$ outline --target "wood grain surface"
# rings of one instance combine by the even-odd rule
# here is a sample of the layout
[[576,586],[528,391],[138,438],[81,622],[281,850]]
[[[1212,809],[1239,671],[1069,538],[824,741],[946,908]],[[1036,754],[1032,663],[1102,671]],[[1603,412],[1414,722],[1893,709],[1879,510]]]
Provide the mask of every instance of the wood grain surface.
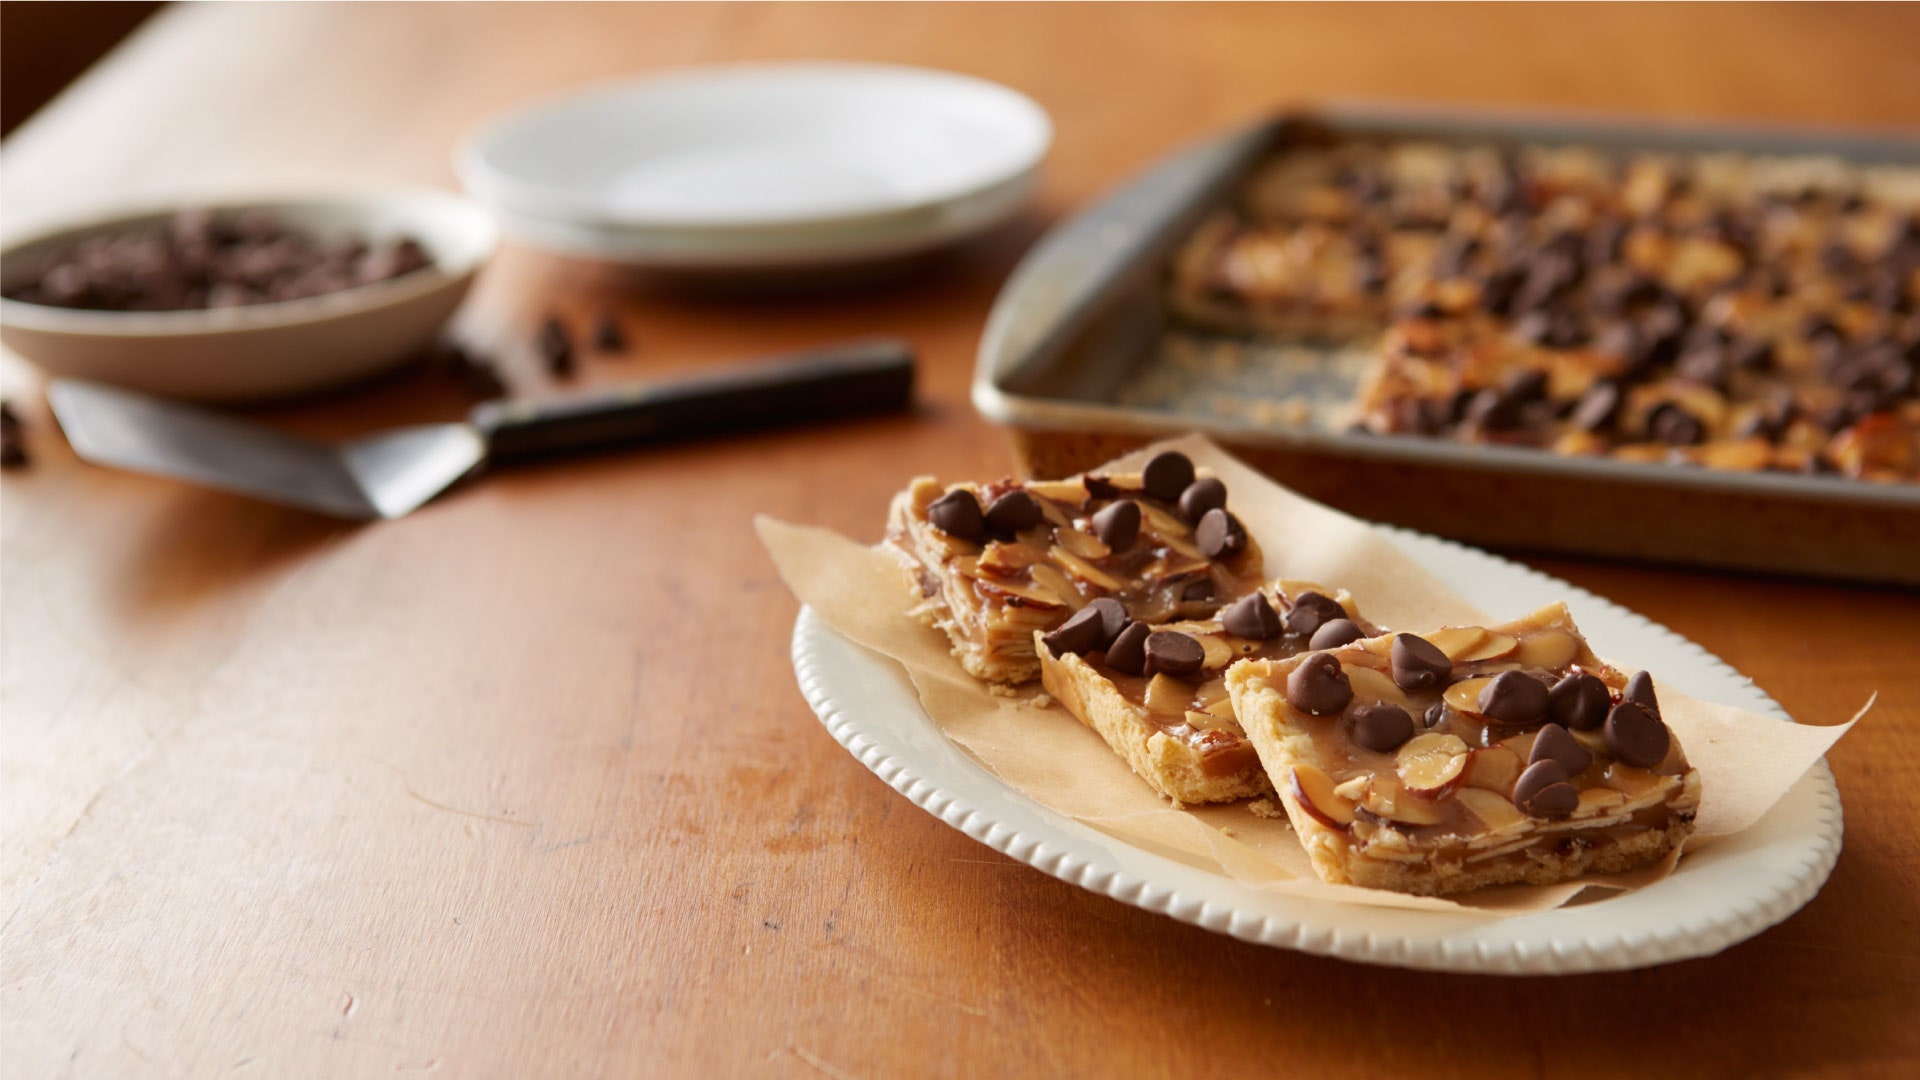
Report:
[[[1000,80],[1035,96],[1056,118],[1058,139],[1035,210],[917,276],[850,292],[770,299],[659,294],[592,268],[508,250],[488,272],[460,328],[504,357],[517,393],[546,392],[528,347],[540,313],[619,310],[637,346],[627,358],[589,361],[583,381],[613,381],[879,331],[909,337],[923,355],[923,401],[916,415],[502,472],[394,523],[358,528],[76,463],[46,416],[32,369],[9,356],[0,378],[27,418],[34,466],[4,476],[0,620],[0,1050],[8,1078],[71,1076],[1096,1075],[1907,1075],[1920,1070],[1920,599],[1911,593],[1560,559],[1533,563],[1648,614],[1725,657],[1802,719],[1831,723],[1877,687],[1880,709],[1832,755],[1849,818],[1845,854],[1824,893],[1785,924],[1720,956],[1637,973],[1547,980],[1450,977],[1367,968],[1241,944],[1083,892],[991,852],[912,807],[830,741],[796,692],[786,650],[795,607],[750,533],[756,511],[876,537],[887,497],[913,471],[982,478],[1008,471],[1008,443],[967,405],[966,386],[985,308],[1020,252],[1047,224],[1180,143],[1293,100],[1351,96],[1865,125],[1920,122],[1915,7],[532,6],[259,4],[170,9],[3,145],[0,169],[7,233],[89,210],[196,195],[404,183],[452,186],[450,154],[462,132],[527,97],[675,64],[821,55],[935,65]],[[304,430],[338,433],[457,413],[467,402],[446,378],[417,372],[270,416]]]

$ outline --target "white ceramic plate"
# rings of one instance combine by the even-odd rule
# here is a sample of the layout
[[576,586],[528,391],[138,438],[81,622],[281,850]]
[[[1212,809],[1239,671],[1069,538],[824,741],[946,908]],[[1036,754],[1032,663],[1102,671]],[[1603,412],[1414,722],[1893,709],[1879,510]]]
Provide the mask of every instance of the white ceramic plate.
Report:
[[[1780,922],[1810,901],[1829,875],[1841,848],[1842,820],[1838,791],[1822,760],[1756,825],[1685,858],[1672,876],[1636,892],[1538,914],[1488,920],[1279,896],[1139,850],[1047,809],[1010,788],[947,740],[927,717],[899,665],[848,641],[803,607],[793,637],[793,660],[804,695],[833,736],[873,772],[925,810],[992,848],[1085,889],[1244,940],[1369,963],[1456,972],[1542,974],[1634,968],[1717,953]],[[1386,533],[1421,565],[1495,615],[1514,615],[1564,599],[1599,653],[1625,666],[1650,668],[1688,695],[1786,718],[1775,703],[1743,676],[1690,641],[1604,599],[1496,556],[1421,534],[1386,528]]]
[[496,209],[511,232],[539,245],[640,265],[697,267],[862,259],[936,246],[994,225],[1012,213],[1030,190],[1052,137],[1045,111],[1015,91],[976,78],[923,69],[879,65],[807,62],[719,66],[670,72],[533,106],[487,125],[462,147],[455,163],[464,184]]

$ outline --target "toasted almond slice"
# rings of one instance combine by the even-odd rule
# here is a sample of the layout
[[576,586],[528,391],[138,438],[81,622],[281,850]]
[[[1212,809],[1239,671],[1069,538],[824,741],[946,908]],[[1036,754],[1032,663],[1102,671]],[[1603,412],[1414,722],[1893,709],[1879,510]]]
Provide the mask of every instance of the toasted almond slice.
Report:
[[1493,680],[1483,677],[1463,680],[1453,684],[1444,691],[1443,696],[1446,703],[1457,711],[1467,714],[1479,715],[1478,698],[1483,688]]
[[1192,530],[1185,522],[1163,509],[1142,499],[1139,504],[1143,515],[1143,524],[1162,538],[1184,540],[1191,536]]
[[1397,773],[1409,791],[1423,798],[1434,799],[1442,797],[1458,784],[1465,771],[1471,752],[1463,740],[1449,733],[1428,732],[1416,736],[1402,746],[1397,755]]
[[1457,655],[1449,654],[1454,661],[1463,663],[1499,659],[1515,651],[1519,644],[1517,639],[1507,635],[1487,632],[1480,641]]
[[1364,703],[1377,701],[1394,704],[1414,712],[1412,704],[1403,692],[1386,673],[1356,664],[1343,664],[1342,668],[1351,684],[1354,701]]
[[1302,810],[1320,823],[1330,828],[1343,831],[1353,824],[1355,804],[1351,801],[1335,793],[1333,780],[1323,771],[1311,765],[1296,765],[1291,767],[1289,777],[1291,793]]
[[1226,719],[1232,719],[1238,727],[1238,722],[1231,698],[1228,697],[1207,706],[1205,711]]
[[1186,722],[1197,730],[1230,733],[1236,735],[1242,734],[1237,725],[1227,718],[1223,718],[1204,711],[1188,710],[1185,714]]
[[1537,730],[1524,732],[1501,740],[1499,744],[1510,751],[1523,763],[1530,762],[1533,744],[1537,735]]
[[1415,797],[1391,777],[1376,777],[1366,790],[1363,804],[1370,811],[1379,816],[1396,822],[1418,826],[1440,824],[1444,819],[1439,810],[1429,801]]
[[1046,552],[1029,544],[994,542],[986,546],[976,565],[981,573],[991,573],[998,576],[1014,573],[1046,560]]
[[1231,699],[1224,678],[1213,678],[1201,684],[1194,692],[1194,700],[1201,708],[1211,711],[1224,702],[1228,705],[1225,715],[1233,715],[1231,708]]
[[1602,775],[1602,782],[1609,787],[1622,792],[1630,798],[1636,798],[1654,791],[1664,789],[1670,782],[1670,778],[1617,761],[1607,765]]
[[1085,605],[1088,600],[1065,573],[1051,564],[1042,562],[1029,567],[1030,574],[1036,583],[1059,596],[1065,603],[1076,611]]
[[1521,771],[1521,759],[1514,751],[1501,744],[1472,751],[1468,764],[1464,783],[1468,786],[1494,792],[1504,797],[1509,795]]
[[1345,798],[1358,802],[1364,798],[1367,789],[1372,782],[1372,778],[1365,775],[1359,775],[1339,784],[1334,789],[1335,793]]
[[1055,529],[1055,542],[1080,558],[1089,560],[1104,558],[1112,554],[1111,548],[1096,537],[1075,528]]
[[1515,659],[1526,667],[1553,669],[1562,669],[1572,662],[1577,651],[1578,643],[1572,635],[1562,630],[1551,629],[1522,638]]
[[1628,797],[1620,791],[1605,787],[1595,787],[1580,791],[1578,803],[1571,816],[1578,818],[1598,816],[1624,806]]
[[1203,648],[1203,669],[1210,672],[1223,671],[1235,658],[1233,648],[1223,636],[1212,634],[1192,634]]
[[1146,686],[1145,704],[1151,712],[1178,716],[1186,712],[1194,696],[1192,685],[1165,675],[1155,675]]
[[1087,499],[1087,491],[1083,482],[1078,479],[1049,481],[1028,481],[1023,485],[1027,491],[1043,500],[1051,500],[1075,507],[1082,505]]
[[1423,636],[1428,641],[1451,659],[1458,660],[1464,653],[1478,645],[1487,637],[1487,630],[1479,627],[1448,627]]
[[1529,819],[1504,796],[1481,788],[1467,787],[1459,790],[1455,796],[1485,827],[1492,834],[1524,827]]
[[1049,558],[1068,572],[1110,591],[1120,591],[1123,587],[1123,582],[1116,577],[1101,570],[1056,544],[1049,550]]
[[973,579],[975,586],[983,592],[994,593],[1015,597],[1031,605],[1050,608],[1070,607],[1066,601],[1050,590],[1036,584],[982,575]]

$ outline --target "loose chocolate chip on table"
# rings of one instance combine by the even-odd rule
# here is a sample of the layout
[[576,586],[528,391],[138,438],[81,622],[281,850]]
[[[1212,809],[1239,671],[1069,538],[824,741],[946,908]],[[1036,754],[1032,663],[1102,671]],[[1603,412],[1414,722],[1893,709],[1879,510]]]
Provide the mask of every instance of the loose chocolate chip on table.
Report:
[[1547,713],[1549,698],[1547,686],[1538,679],[1517,671],[1508,671],[1497,676],[1482,689],[1477,702],[1479,711],[1499,723],[1512,727],[1523,727],[1540,721]]
[[1100,635],[1096,647],[1105,648],[1119,635],[1132,620],[1124,605],[1119,601],[1110,597],[1100,597],[1091,601],[1085,609],[1096,612],[1100,620]]
[[1143,487],[1148,494],[1169,502],[1174,502],[1195,479],[1194,467],[1190,459],[1184,454],[1174,451],[1168,451],[1157,455],[1146,464],[1142,474]]
[[1203,515],[1196,528],[1195,538],[1202,552],[1209,558],[1222,558],[1234,555],[1245,549],[1248,535],[1239,520],[1224,509],[1216,508]]
[[1096,536],[1113,551],[1122,552],[1132,547],[1139,535],[1142,517],[1139,505],[1131,500],[1119,500],[1093,515],[1091,522]]
[[1233,636],[1264,641],[1279,636],[1281,629],[1281,618],[1263,594],[1256,592],[1247,595],[1236,601],[1225,610],[1221,617],[1223,628]]
[[1190,522],[1196,522],[1210,510],[1224,508],[1227,500],[1227,491],[1223,482],[1213,477],[1203,477],[1193,481],[1180,495],[1178,505],[1183,516]]
[[1622,696],[1623,700],[1636,702],[1642,705],[1655,717],[1660,717],[1660,710],[1653,682],[1649,673],[1643,670],[1631,676],[1625,685]]
[[1123,674],[1139,676],[1145,674],[1146,656],[1144,646],[1151,630],[1144,623],[1132,622],[1118,635],[1106,651],[1106,663],[1108,667]]
[[1592,762],[1593,754],[1577,741],[1567,729],[1559,724],[1550,722],[1542,727],[1536,734],[1529,760],[1530,764],[1549,759],[1560,764],[1570,776],[1581,774]]
[[1305,591],[1293,599],[1284,621],[1288,633],[1310,637],[1326,622],[1347,617],[1345,609],[1335,600],[1315,591]]
[[1613,707],[1604,723],[1603,734],[1606,745],[1616,758],[1631,766],[1650,769],[1664,759],[1669,748],[1670,734],[1664,723],[1638,701],[1627,700]]
[[594,346],[599,351],[609,353],[622,353],[626,351],[628,343],[617,317],[610,312],[603,312],[596,321],[592,338]]
[[1324,651],[1308,655],[1290,674],[1287,681],[1287,698],[1292,707],[1309,715],[1324,716],[1336,714],[1343,710],[1353,696],[1350,681],[1337,659]]
[[1424,639],[1412,634],[1402,633],[1394,636],[1389,649],[1389,656],[1392,678],[1402,690],[1415,691],[1432,688],[1444,682],[1451,675],[1451,662],[1444,652]]
[[980,540],[986,536],[985,516],[973,491],[963,488],[956,488],[929,505],[927,513],[930,522],[947,534],[968,540]]
[[1555,722],[1573,730],[1590,730],[1601,725],[1611,704],[1610,692],[1604,683],[1595,676],[1582,672],[1574,672],[1560,679],[1549,691],[1549,712]]
[[571,337],[564,324],[558,316],[550,316],[542,323],[537,340],[537,349],[548,371],[555,376],[569,376],[574,370],[574,349]]
[[1309,647],[1316,650],[1333,649],[1365,637],[1364,631],[1350,619],[1339,618],[1325,622],[1314,632],[1309,641]]
[[1350,714],[1352,739],[1366,749],[1382,753],[1390,753],[1409,740],[1414,735],[1414,723],[1410,715],[1398,706],[1386,703],[1355,707]]
[[1570,777],[1566,769],[1555,760],[1543,760],[1530,765],[1519,777],[1514,786],[1513,801],[1517,807],[1534,817],[1559,817],[1572,812],[1578,805],[1578,791],[1568,782]]
[[1102,612],[1089,605],[1074,614],[1056,629],[1044,635],[1042,640],[1055,657],[1070,653],[1078,655],[1097,650],[1101,647],[1104,631]]
[[1581,431],[1596,432],[1611,426],[1618,415],[1622,400],[1620,386],[1608,379],[1594,383],[1577,401],[1568,420]]
[[1161,630],[1147,635],[1144,648],[1148,674],[1163,674],[1176,678],[1184,678],[1193,675],[1201,669],[1205,656],[1204,649],[1197,640],[1181,632]]
[[1037,499],[1027,491],[1015,490],[1006,493],[995,499],[985,512],[985,525],[996,536],[1009,537],[1040,522],[1043,517],[1043,511]]

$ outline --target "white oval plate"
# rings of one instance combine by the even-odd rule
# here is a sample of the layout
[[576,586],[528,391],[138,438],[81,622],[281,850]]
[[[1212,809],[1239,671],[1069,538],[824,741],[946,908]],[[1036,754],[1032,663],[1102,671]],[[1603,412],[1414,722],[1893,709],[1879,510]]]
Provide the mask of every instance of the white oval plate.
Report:
[[[1826,762],[1819,762],[1760,823],[1687,856],[1669,878],[1631,893],[1531,915],[1492,920],[1277,895],[1128,846],[1036,803],[1003,783],[944,737],[924,711],[899,665],[842,637],[804,607],[795,625],[792,654],[802,692],[833,736],[867,767],[922,808],[982,843],[1065,881],[1145,909],[1248,941],[1382,965],[1473,973],[1554,974],[1633,968],[1714,954],[1776,925],[1808,902],[1828,878],[1841,847],[1842,820],[1838,793]],[[1564,599],[1599,653],[1623,665],[1658,670],[1664,681],[1696,697],[1787,718],[1774,702],[1734,669],[1683,637],[1605,599],[1504,559],[1426,535],[1388,528],[1382,531],[1426,569],[1492,613],[1517,614]]]
[[755,240],[792,247],[796,232],[816,247],[834,231],[911,233],[951,221],[951,204],[992,203],[991,193],[1026,192],[1051,142],[1051,123],[1037,103],[1006,87],[953,73],[886,65],[804,62],[694,68],[576,94],[528,108],[486,126],[463,146],[455,161],[463,183],[502,212],[519,219],[605,233],[629,252],[654,244],[683,256],[703,241],[739,247]]

